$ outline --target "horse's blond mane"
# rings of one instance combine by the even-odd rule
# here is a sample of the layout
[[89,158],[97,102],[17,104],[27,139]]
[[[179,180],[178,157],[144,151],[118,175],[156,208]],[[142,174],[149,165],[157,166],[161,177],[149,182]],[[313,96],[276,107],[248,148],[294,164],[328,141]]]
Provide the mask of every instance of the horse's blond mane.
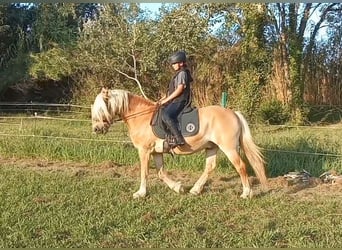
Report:
[[92,120],[95,121],[102,121],[104,120],[111,121],[111,116],[107,108],[106,102],[105,102],[101,93],[96,96],[94,103],[91,107]]
[[115,90],[110,90],[109,93],[108,106],[109,110],[113,116],[116,115],[120,115],[124,113],[128,110],[129,98],[129,92],[125,90],[117,89],[113,89]]
[[[117,89],[112,89],[114,90],[109,90],[108,95],[104,97],[102,93],[98,94],[96,98],[92,107],[92,119],[96,121],[102,121],[104,120],[111,121],[114,116],[118,115],[120,116],[129,111],[129,106],[137,107],[141,105],[145,106],[149,106],[154,105],[153,102],[142,97],[136,96],[125,90]],[[105,101],[106,98],[108,98],[108,102]],[[134,96],[136,98],[131,98]]]

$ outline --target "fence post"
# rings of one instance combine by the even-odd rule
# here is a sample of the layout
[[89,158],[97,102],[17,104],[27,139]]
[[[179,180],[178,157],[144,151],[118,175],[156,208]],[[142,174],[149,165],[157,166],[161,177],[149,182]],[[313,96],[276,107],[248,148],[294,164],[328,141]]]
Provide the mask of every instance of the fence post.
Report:
[[227,92],[222,92],[221,102],[221,106],[225,108],[227,107],[227,102],[228,96]]

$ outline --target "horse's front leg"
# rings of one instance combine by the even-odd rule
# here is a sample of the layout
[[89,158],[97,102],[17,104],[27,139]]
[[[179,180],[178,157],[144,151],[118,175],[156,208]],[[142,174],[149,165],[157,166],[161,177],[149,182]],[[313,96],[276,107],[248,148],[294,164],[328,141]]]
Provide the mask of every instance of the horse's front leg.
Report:
[[148,172],[150,153],[148,150],[141,148],[143,149],[139,149],[139,155],[141,167],[141,178],[140,187],[138,191],[133,194],[133,197],[136,198],[144,197],[146,196],[147,186],[147,182]]
[[175,182],[174,180],[170,179],[166,172],[163,171],[163,154],[161,153],[154,153],[153,156],[158,173],[158,177],[166,183],[170,189],[171,189],[178,193],[183,193],[184,191],[182,186],[180,182]]

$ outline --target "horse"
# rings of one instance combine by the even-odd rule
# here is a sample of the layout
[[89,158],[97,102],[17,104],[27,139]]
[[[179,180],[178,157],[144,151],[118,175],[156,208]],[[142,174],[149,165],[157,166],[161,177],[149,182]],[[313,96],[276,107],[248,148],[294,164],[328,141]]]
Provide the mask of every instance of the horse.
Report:
[[[247,122],[241,112],[215,105],[198,108],[198,112],[200,127],[198,133],[193,136],[185,137],[186,144],[173,149],[173,154],[184,155],[189,155],[204,150],[206,154],[206,160],[204,172],[189,191],[192,195],[197,195],[201,194],[203,187],[207,181],[210,173],[215,169],[216,165],[217,154],[219,149],[226,155],[235,168],[240,177],[243,189],[240,197],[245,198],[251,198],[253,193],[249,181],[245,163],[239,153],[239,150],[242,149],[258,179],[263,189],[267,188],[267,179],[265,171],[265,161],[260,149],[254,142]],[[153,133],[150,122],[154,113],[158,107],[157,103],[125,90],[117,89],[102,89],[95,99],[91,109],[92,129],[93,133],[106,133],[112,124],[117,120],[121,120],[126,123],[130,139],[134,146],[138,151],[140,162],[140,186],[138,191],[133,194],[133,198],[145,197],[147,193],[147,179],[149,172],[149,163],[151,156],[154,159],[159,178],[166,183],[169,188],[178,193],[184,193],[183,185],[179,182],[172,180],[164,170],[163,163],[163,152],[158,145],[162,144],[164,140],[159,138]]]

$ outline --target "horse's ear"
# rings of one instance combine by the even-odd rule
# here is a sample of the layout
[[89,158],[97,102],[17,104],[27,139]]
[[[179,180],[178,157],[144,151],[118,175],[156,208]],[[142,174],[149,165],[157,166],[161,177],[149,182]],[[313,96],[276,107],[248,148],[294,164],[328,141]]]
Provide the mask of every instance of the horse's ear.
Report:
[[108,100],[109,98],[109,88],[105,87],[102,87],[101,93],[104,100]]

